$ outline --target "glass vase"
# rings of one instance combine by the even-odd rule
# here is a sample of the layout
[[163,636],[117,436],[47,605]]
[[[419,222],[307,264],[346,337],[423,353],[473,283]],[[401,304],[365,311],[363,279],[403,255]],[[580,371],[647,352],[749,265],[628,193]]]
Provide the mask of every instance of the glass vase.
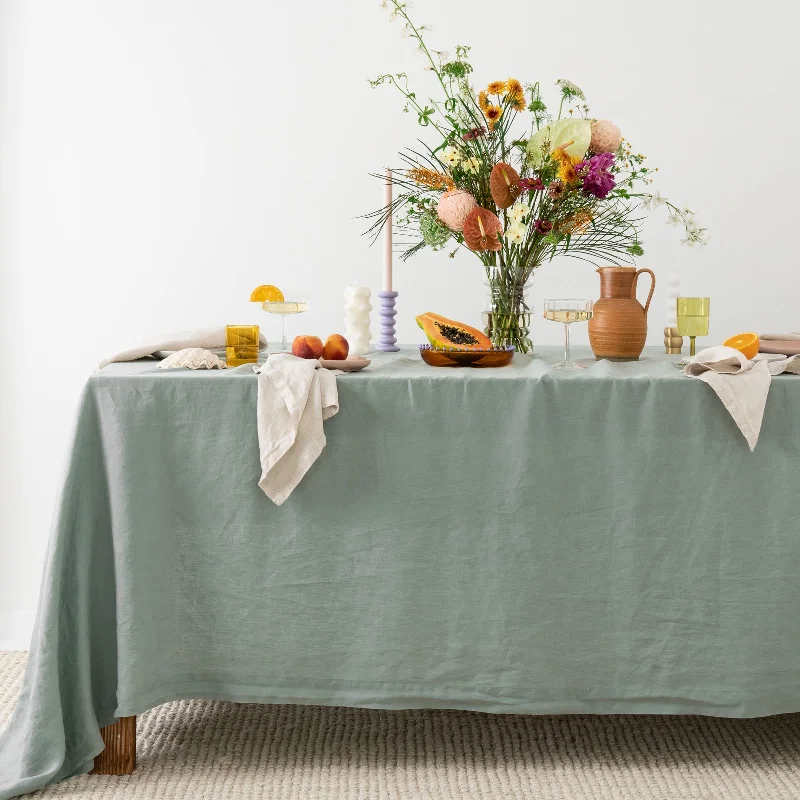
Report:
[[488,279],[486,283],[488,291],[488,299],[484,306],[482,318],[486,335],[491,339],[494,347],[513,346],[518,353],[530,353],[534,349],[529,335],[532,314],[529,297],[531,281],[521,283],[512,275],[504,275],[501,269],[493,268],[488,271]]

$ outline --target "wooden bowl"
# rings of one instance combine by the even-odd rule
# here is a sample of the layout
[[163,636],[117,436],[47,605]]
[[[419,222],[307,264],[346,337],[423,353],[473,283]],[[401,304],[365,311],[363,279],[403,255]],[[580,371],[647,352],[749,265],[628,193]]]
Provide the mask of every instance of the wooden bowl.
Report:
[[429,345],[421,345],[419,349],[422,358],[428,365],[436,367],[452,367],[465,366],[483,368],[501,367],[509,364],[513,357],[515,347],[495,348],[480,350],[464,350],[435,348]]

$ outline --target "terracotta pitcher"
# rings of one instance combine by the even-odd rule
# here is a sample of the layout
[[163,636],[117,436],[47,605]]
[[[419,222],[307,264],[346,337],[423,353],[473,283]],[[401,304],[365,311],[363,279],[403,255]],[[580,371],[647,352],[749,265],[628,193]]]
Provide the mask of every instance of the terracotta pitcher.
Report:
[[[655,274],[649,269],[637,270],[633,267],[610,266],[598,268],[601,284],[601,298],[594,303],[593,317],[589,321],[589,338],[595,356],[599,359],[622,360],[637,360],[643,350],[647,333],[647,313],[655,286]],[[638,279],[642,272],[648,273],[652,280],[649,294],[643,307],[636,296]]]

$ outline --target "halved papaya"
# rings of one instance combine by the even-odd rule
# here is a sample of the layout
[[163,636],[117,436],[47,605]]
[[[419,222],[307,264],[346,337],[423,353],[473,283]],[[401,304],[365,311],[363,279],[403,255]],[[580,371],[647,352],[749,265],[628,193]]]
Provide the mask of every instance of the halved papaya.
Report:
[[451,348],[463,350],[483,350],[492,348],[492,342],[483,332],[466,324],[454,321],[432,312],[427,312],[416,317],[417,324],[423,330],[431,345],[440,348]]

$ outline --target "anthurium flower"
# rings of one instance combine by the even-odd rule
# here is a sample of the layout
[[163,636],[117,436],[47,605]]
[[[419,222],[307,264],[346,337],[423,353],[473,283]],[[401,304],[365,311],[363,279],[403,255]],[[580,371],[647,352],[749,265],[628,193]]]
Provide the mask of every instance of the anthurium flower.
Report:
[[581,119],[562,119],[554,122],[542,128],[530,138],[527,147],[528,152],[531,158],[531,166],[536,167],[541,165],[545,159],[559,149],[563,149],[568,156],[579,159],[584,158],[591,141],[591,124],[589,120]]
[[463,234],[465,242],[472,251],[498,251],[502,247],[499,237],[503,230],[501,221],[493,212],[481,207],[477,207],[472,210],[464,221]]
[[500,162],[493,167],[490,176],[490,190],[492,197],[498,208],[505,209],[513,205],[520,193],[519,181],[520,177],[516,170],[507,163]]

